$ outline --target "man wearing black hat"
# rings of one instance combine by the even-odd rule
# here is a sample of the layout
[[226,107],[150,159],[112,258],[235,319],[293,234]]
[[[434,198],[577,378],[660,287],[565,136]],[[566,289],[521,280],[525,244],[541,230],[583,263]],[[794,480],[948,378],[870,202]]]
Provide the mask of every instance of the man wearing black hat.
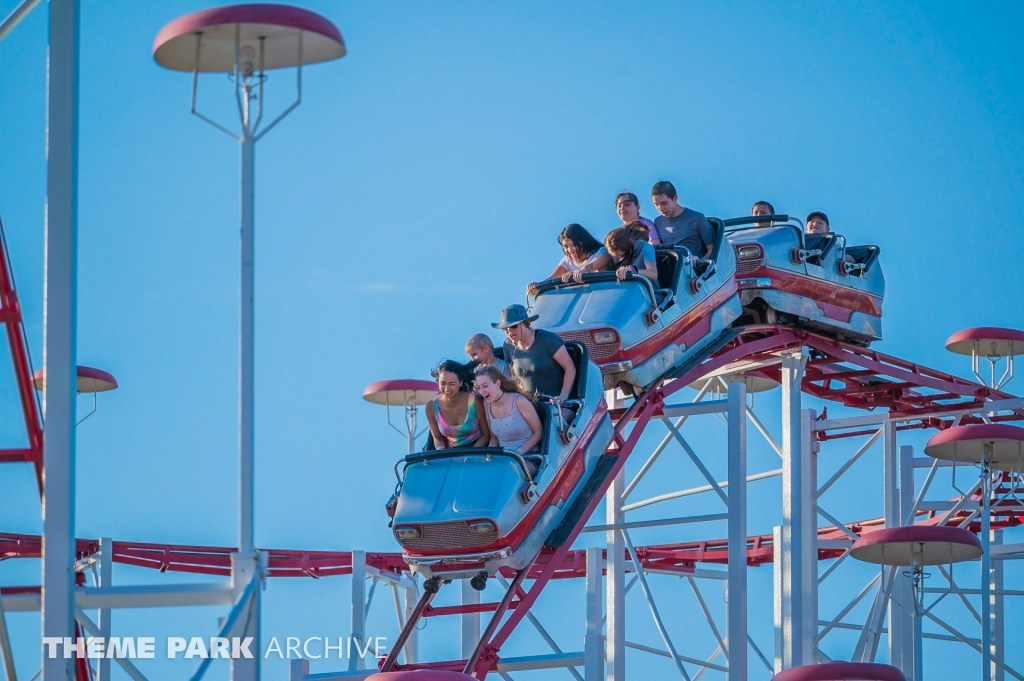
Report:
[[808,234],[821,234],[830,232],[830,226],[828,218],[826,214],[820,211],[814,211],[808,215],[805,224],[805,232]]
[[[824,234],[830,232],[830,225],[829,220],[826,214],[820,211],[814,211],[808,215],[805,224],[805,233],[810,235],[813,234]],[[843,253],[845,262],[853,263],[857,261],[848,254]]]
[[[555,333],[541,329],[533,329],[530,325],[539,315],[529,316],[523,305],[515,304],[502,309],[500,322],[492,323],[493,328],[505,331],[507,339],[503,347],[505,361],[511,366],[513,376],[521,385],[526,393],[532,395],[541,394],[553,397],[560,403],[568,398],[576,377],[576,368],[561,338]],[[563,418],[571,420],[572,412],[562,408]]]

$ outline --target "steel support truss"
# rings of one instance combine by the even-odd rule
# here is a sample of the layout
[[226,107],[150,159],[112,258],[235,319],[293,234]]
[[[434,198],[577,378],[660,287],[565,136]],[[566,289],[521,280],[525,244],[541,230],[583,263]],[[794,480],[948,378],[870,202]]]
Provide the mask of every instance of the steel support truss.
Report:
[[[100,569],[96,584],[73,589],[78,626],[91,636],[111,633],[110,611],[116,608],[219,604],[230,609],[220,633],[232,632],[240,620],[259,622],[257,596],[264,577],[352,575],[351,632],[366,650],[366,619],[378,587],[393,590],[397,626],[412,625],[395,660],[402,668],[468,669],[480,679],[492,672],[507,679],[518,673],[543,668],[586,681],[627,678],[626,654],[659,657],[683,680],[726,674],[731,679],[766,678],[779,669],[830,657],[825,651],[838,631],[858,631],[854,658],[873,661],[886,640],[889,659],[919,680],[923,641],[956,641],[980,651],[987,646],[991,679],[1021,676],[1004,661],[1003,599],[1019,593],[1005,588],[1002,561],[1022,557],[1022,547],[991,534],[989,578],[973,589],[950,572],[935,594],[964,606],[975,620],[990,624],[973,638],[932,611],[914,614],[908,578],[897,570],[884,571],[858,590],[836,616],[818,618],[819,591],[839,583],[852,541],[867,527],[915,522],[954,523],[975,529],[989,523],[994,534],[1021,521],[1016,475],[1004,474],[963,486],[961,493],[935,501],[926,496],[943,465],[914,456],[911,448],[897,446],[898,433],[907,430],[1022,418],[1024,401],[908,362],[783,327],[747,327],[705,362],[687,368],[627,405],[611,404],[616,434],[605,455],[614,458],[598,494],[565,545],[544,550],[523,574],[501,574],[489,588],[505,592],[499,602],[480,602],[476,594],[460,590],[458,605],[435,607],[422,597],[422,585],[408,576],[399,554],[281,551],[239,552],[231,548],[170,546],[79,540],[75,547],[78,571]],[[883,482],[877,519],[847,523],[833,513],[828,493],[843,486],[849,471],[881,442]],[[577,646],[566,646],[532,609],[548,581],[568,577],[583,577],[586,619]],[[462,659],[427,663],[419,660],[416,618],[460,615]],[[760,631],[764,616],[748,617],[747,567],[774,562],[774,660],[750,630]],[[122,588],[111,583],[110,563],[233,577],[231,582]],[[774,534],[747,535],[747,485],[779,477],[783,493]],[[665,601],[665,576],[693,595],[692,614],[706,623],[713,646],[696,651],[689,632],[676,631],[666,614],[677,608],[676,593]],[[722,539],[638,546],[635,537],[652,528],[697,526],[717,522]],[[781,383],[781,422],[777,430],[751,407],[748,378],[771,378]],[[524,619],[539,633],[549,653],[504,658],[499,651]],[[376,661],[361,654],[343,671],[310,674],[308,661],[293,661],[292,681],[358,678],[372,673]],[[658,638],[641,642],[627,637],[626,597],[632,590]],[[856,408],[885,408],[866,415],[831,419],[801,406],[805,394]],[[835,439],[863,438],[860,446],[841,464],[828,459],[829,478],[817,474],[822,446]],[[40,588],[4,588],[0,602],[7,612],[39,608]],[[39,538],[0,534],[0,548],[6,556],[39,556]],[[779,465],[747,470],[748,429],[779,459]],[[663,466],[684,467],[696,484],[665,490],[657,473]],[[718,421],[726,425],[719,445],[694,447],[690,430],[705,432]],[[699,514],[657,513],[674,500],[708,500]],[[604,534],[605,549],[571,550],[571,542],[582,533]],[[681,399],[680,391],[700,377],[710,378],[691,401]],[[626,466],[629,455],[650,444],[653,450]],[[717,612],[712,592],[720,586],[724,612]],[[115,659],[132,678],[142,678],[140,671]],[[591,519],[603,499],[604,523]],[[859,607],[864,611],[854,623],[844,620]],[[916,468],[928,468],[920,483],[914,475]],[[100,609],[95,621],[85,610]]]
[[[1024,544],[1003,545],[1003,528],[1018,526],[1024,518],[1024,497],[1020,494],[1021,473],[983,470],[980,480],[975,465],[952,463],[915,455],[913,446],[898,446],[898,433],[920,427],[909,414],[881,414],[812,422],[811,429],[817,441],[863,439],[862,444],[815,493],[818,512],[832,527],[817,530],[822,570],[818,578],[819,590],[843,582],[843,563],[848,558],[850,545],[864,529],[873,526],[898,527],[912,524],[961,526],[979,534],[983,548],[979,577],[971,577],[972,563],[934,567],[925,576],[938,579],[938,585],[927,584],[915,593],[909,569],[886,567],[860,588],[836,614],[820,621],[815,643],[817,659],[829,659],[822,649],[829,637],[843,631],[858,631],[854,661],[875,662],[883,637],[888,641],[887,662],[901,669],[909,681],[942,677],[933,671],[926,675],[927,661],[934,654],[937,664],[949,659],[947,645],[956,644],[979,653],[978,678],[988,681],[1002,681],[1007,677],[1024,680],[1024,672],[1008,664],[1004,622],[1004,599],[1011,596],[1024,596],[1024,592],[1005,589],[1003,561],[1024,559]],[[841,523],[824,509],[824,494],[877,443],[882,443],[883,517],[873,522]],[[995,399],[974,408],[955,407],[929,415],[946,426],[1020,418],[1023,399]],[[857,611],[862,612],[854,622],[847,621]]]

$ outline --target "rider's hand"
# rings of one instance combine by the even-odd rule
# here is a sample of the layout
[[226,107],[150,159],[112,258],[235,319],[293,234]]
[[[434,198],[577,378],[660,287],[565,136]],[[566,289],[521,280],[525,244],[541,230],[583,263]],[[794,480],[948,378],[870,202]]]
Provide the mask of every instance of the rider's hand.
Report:
[[574,273],[570,272],[565,272],[561,277],[562,283],[570,283],[573,279]]
[[537,282],[532,282],[528,284],[527,291],[528,295],[533,296],[537,296],[539,289]]
[[621,281],[625,279],[627,275],[631,273],[630,267],[623,266],[616,269],[616,276],[619,281]]
[[586,273],[582,269],[576,271],[572,273],[572,280],[577,283],[583,283],[583,275]]

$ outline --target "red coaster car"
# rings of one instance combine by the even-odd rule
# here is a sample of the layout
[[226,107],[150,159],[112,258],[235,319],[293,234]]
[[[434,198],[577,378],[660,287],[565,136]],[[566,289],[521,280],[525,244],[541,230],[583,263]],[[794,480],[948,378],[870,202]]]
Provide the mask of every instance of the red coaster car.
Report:
[[708,218],[717,235],[709,259],[698,259],[682,246],[660,245],[655,247],[658,271],[657,283],[637,275],[620,283],[613,272],[586,274],[581,284],[550,280],[541,283],[531,311],[540,317],[533,325],[558,333],[565,341],[577,341],[586,346],[592,360],[600,366],[605,389],[631,385],[644,390],[669,372],[691,361],[698,361],[730,339],[734,333],[731,328],[742,312],[734,275],[736,266],[734,251],[725,241],[725,224],[717,218]]
[[[548,399],[536,403],[543,430],[540,452],[524,455],[494,447],[429,450],[409,455],[395,465],[399,481],[396,492],[393,534],[404,551],[404,559],[413,572],[447,579],[470,578],[477,589],[484,589],[487,576],[506,566],[517,570],[528,566],[543,546],[559,546],[574,526],[615,458],[603,454],[614,432],[603,396],[599,368],[588,360],[586,349],[576,342],[565,345],[577,368],[577,377],[566,405],[575,413],[562,438],[559,412]],[[527,461],[536,465],[536,474],[531,474]]]
[[756,323],[793,323],[825,331],[842,339],[865,345],[882,337],[881,319],[885,282],[878,260],[880,249],[875,245],[847,246],[845,237],[837,233],[805,234],[802,228],[786,215],[736,218],[724,221],[728,243],[736,255],[736,282],[744,312],[737,325]]

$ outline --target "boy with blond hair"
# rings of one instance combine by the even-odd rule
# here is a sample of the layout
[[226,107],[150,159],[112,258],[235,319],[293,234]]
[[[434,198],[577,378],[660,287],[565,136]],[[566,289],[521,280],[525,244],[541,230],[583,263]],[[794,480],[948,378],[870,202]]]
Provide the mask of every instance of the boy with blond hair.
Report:
[[480,365],[489,366],[496,366],[507,378],[512,379],[511,370],[508,364],[495,356],[493,342],[491,338],[485,334],[481,333],[477,333],[468,340],[465,347],[466,354],[474,361]]

